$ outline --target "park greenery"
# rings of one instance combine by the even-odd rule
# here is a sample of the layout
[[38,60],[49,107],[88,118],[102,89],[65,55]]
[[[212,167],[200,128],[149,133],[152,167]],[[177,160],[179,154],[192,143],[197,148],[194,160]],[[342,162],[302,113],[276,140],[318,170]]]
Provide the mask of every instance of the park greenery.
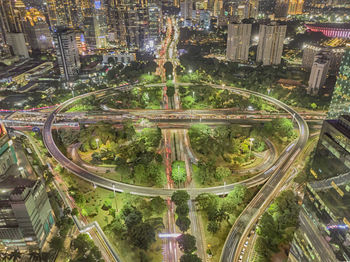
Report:
[[93,240],[86,234],[79,234],[76,238],[72,240],[71,245],[71,249],[74,254],[75,254],[75,258],[70,261],[74,262],[100,262],[104,261],[98,247],[94,244]]
[[183,109],[205,109],[212,108],[216,109],[229,108],[235,108],[244,111],[249,107],[256,110],[260,110],[269,112],[278,111],[275,107],[269,104],[260,98],[252,95],[248,97],[236,94],[225,89],[216,89],[206,85],[202,85],[194,84],[196,85],[182,86],[178,87]]
[[234,188],[226,197],[220,197],[214,194],[204,193],[197,196],[195,200],[197,208],[200,212],[203,223],[206,229],[205,232],[208,248],[207,253],[213,255],[213,261],[218,261],[225,240],[229,231],[237,218],[255,194],[257,189],[248,189],[245,185],[238,184]]
[[68,130],[60,130],[58,134],[58,144],[63,144],[65,148],[74,143],[80,143],[80,153],[88,158],[92,164],[100,166],[108,166],[115,167],[115,172],[106,173],[102,175],[124,182],[152,186],[160,186],[164,185],[166,179],[162,162],[162,157],[157,151],[160,144],[161,137],[161,133],[160,129],[154,128],[146,128],[136,131],[131,121],[124,121],[121,128],[116,129],[112,125],[102,122],[95,125],[83,126],[79,133]]
[[185,182],[186,180],[187,172],[186,174],[185,162],[183,161],[174,161],[172,164],[172,179],[175,183],[175,184],[179,186]]
[[[199,159],[198,168],[194,168],[194,172],[195,178],[199,184],[205,185],[219,182],[231,176],[232,171],[241,167],[245,164],[249,163],[255,159],[254,152],[261,152],[267,149],[262,134],[258,128],[245,128],[238,125],[220,126],[212,128],[204,124],[196,124],[191,126],[188,132],[190,139],[191,145]],[[249,139],[254,137],[254,141]]]
[[263,126],[243,127],[234,124],[212,128],[204,124],[195,124],[191,126],[188,132],[191,145],[199,159],[198,166],[194,168],[195,181],[202,185],[214,185],[222,181],[233,182],[231,174],[235,170],[240,169],[247,165],[250,165],[256,158],[255,154],[263,151],[267,149],[264,138],[270,138],[274,143],[285,147],[289,142],[296,138],[296,134],[291,120],[283,118],[278,118],[264,124]]
[[176,205],[176,209],[175,212],[177,216],[176,222],[175,222],[179,229],[184,233],[189,229],[191,221],[188,217],[189,213],[189,208],[188,203],[187,203],[190,198],[189,194],[185,191],[183,190],[179,190],[174,192],[171,198],[171,199],[174,203]]
[[298,225],[298,216],[300,207],[298,204],[298,197],[290,190],[286,191],[283,191],[273,202],[268,209],[262,216],[256,230],[258,237],[255,244],[255,250],[257,253],[257,262],[271,261],[271,256],[283,249],[289,250],[289,244],[293,238],[294,233]]
[[192,254],[197,250],[195,237],[185,232],[189,229],[191,221],[188,217],[189,215],[189,209],[188,202],[190,198],[189,194],[183,190],[178,190],[173,193],[171,199],[177,207],[175,212],[177,216],[176,224],[179,228],[183,234],[182,234],[176,239],[178,243],[180,250],[184,253],[180,260],[182,262],[191,262],[202,261],[196,254]]
[[114,94],[104,97],[101,101],[101,103],[112,109],[160,109],[161,105],[162,97],[162,91],[161,87],[145,87],[144,85],[138,86],[133,88],[129,90],[118,91],[114,91]]

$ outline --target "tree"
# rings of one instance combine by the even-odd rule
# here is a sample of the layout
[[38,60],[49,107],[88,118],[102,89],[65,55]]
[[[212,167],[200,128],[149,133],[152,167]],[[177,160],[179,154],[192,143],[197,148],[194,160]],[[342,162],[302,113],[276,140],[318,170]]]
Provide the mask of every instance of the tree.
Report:
[[215,177],[218,180],[220,180],[229,176],[230,174],[231,176],[231,171],[230,169],[226,167],[221,167],[221,166],[216,168]]
[[175,213],[179,215],[177,216],[188,216],[189,212],[189,208],[187,203],[185,202],[177,206]]
[[220,226],[218,222],[216,221],[209,221],[207,228],[208,232],[213,233],[211,234],[215,234],[220,228]]
[[79,234],[76,238],[72,240],[72,245],[75,250],[77,250],[78,257],[81,256],[85,255],[94,245],[93,241],[91,240],[87,234]]
[[195,254],[185,254],[181,256],[180,261],[181,262],[201,262],[202,260]]
[[77,208],[73,208],[72,213],[71,211],[72,216],[77,216],[79,213]]
[[178,243],[180,250],[185,253],[190,254],[194,252],[197,248],[196,247],[196,241],[195,237],[189,234],[182,234],[176,239]]
[[130,240],[133,245],[144,250],[147,250],[154,241],[155,243],[155,231],[153,227],[148,223],[143,222],[131,228],[130,236]]
[[175,191],[172,195],[171,199],[175,204],[176,205],[180,205],[182,203],[187,202],[190,198],[189,193],[188,195],[187,191],[182,190],[179,190]]
[[196,202],[199,206],[201,210],[206,211],[210,210],[211,209],[216,209],[219,203],[219,197],[216,195],[208,193],[203,193],[199,195],[195,198]]
[[63,237],[55,236],[54,236],[49,243],[50,249],[52,249],[56,251],[58,251],[62,249],[64,242],[62,238]]
[[186,216],[178,216],[178,219],[177,217],[175,224],[176,222],[176,224],[182,232],[186,232],[189,228],[191,223],[190,219]]
[[241,205],[244,201],[247,195],[248,191],[246,186],[239,184],[237,185],[235,185],[234,189],[230,192],[224,200],[223,203],[223,209],[227,212],[231,214],[233,214],[236,210],[240,210],[241,206]]
[[167,208],[167,206],[165,200],[158,196],[156,197],[151,199],[150,204],[152,210],[154,214],[162,215],[165,211]]
[[14,262],[19,261],[20,257],[21,259],[21,254],[19,250],[17,249],[14,250],[14,251],[10,253],[10,257],[9,255],[10,260]]
[[125,219],[125,224],[129,232],[130,232],[131,229],[142,222],[142,215],[140,211],[134,209],[134,210],[127,215]]
[[186,180],[186,174],[185,163],[182,161],[174,161],[172,165],[172,178],[175,183],[179,185],[181,183],[185,182]]

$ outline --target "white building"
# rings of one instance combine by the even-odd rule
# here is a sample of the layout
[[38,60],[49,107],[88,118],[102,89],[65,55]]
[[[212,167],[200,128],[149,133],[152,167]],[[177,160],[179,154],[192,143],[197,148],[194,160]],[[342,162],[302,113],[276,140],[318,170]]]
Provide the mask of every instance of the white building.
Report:
[[80,63],[80,59],[77,45],[76,40],[76,34],[74,30],[67,28],[58,28],[54,36],[54,40],[57,56],[58,63],[60,70],[62,80],[68,81],[77,76],[79,72],[81,64]]
[[328,54],[325,52],[316,55],[314,61],[311,71],[308,88],[307,89],[307,93],[313,95],[317,95],[319,91],[319,90],[325,83],[329,69],[330,65],[330,60]]
[[14,55],[18,56],[21,58],[29,58],[28,48],[27,47],[25,43],[24,33],[7,33],[6,35],[8,44],[11,48]]
[[260,25],[259,32],[259,41],[257,50],[257,54],[256,61],[261,62],[265,65],[277,65],[281,63],[281,59],[283,51],[283,43],[286,35],[287,25],[269,24],[271,25]]
[[229,24],[228,27],[228,33],[227,44],[226,55],[227,59],[234,61],[240,62],[241,61],[248,61],[250,41],[251,37],[252,24]]

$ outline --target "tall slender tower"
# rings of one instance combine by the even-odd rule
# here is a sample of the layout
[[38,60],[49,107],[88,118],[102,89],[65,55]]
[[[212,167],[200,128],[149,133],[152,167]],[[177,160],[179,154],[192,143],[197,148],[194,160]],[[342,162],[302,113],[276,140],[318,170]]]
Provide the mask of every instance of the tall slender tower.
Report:
[[259,32],[259,40],[257,52],[257,56],[256,61],[261,62],[265,65],[277,65],[281,63],[281,59],[283,51],[283,45],[286,33],[287,27],[286,25],[280,25],[276,24],[264,25],[260,25]]
[[252,24],[246,24],[240,23],[242,24],[229,24],[228,27],[228,33],[227,46],[226,55],[227,59],[234,61],[239,61],[244,62],[248,61],[250,42],[251,36]]

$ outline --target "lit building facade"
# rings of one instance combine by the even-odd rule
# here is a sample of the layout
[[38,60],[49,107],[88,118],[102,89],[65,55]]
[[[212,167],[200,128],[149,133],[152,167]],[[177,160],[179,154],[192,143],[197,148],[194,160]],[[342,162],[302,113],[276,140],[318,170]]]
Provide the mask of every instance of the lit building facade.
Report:
[[60,68],[61,78],[67,81],[74,79],[78,75],[80,68],[80,61],[78,47],[76,41],[76,32],[69,28],[58,28],[54,35],[54,40],[59,68]]
[[287,17],[288,13],[289,4],[289,0],[276,0],[274,10],[275,18],[283,19]]
[[309,79],[308,84],[307,93],[313,95],[317,95],[319,91],[319,90],[325,83],[329,69],[330,63],[329,55],[327,52],[323,52],[316,55],[314,60]]
[[350,114],[350,80],[349,82],[350,76],[350,49],[348,49],[344,55],[342,61],[334,90],[331,102],[328,113],[328,118],[335,118],[343,114]]
[[229,24],[228,27],[228,33],[227,44],[226,55],[227,59],[232,61],[239,62],[244,62],[248,61],[250,42],[251,36],[252,24],[246,24],[240,23],[242,24]]
[[350,199],[350,118],[348,114],[335,119],[324,121],[319,140],[311,166],[308,173],[308,180],[303,201],[300,217],[300,228],[296,231],[290,254],[292,261],[310,261],[323,262],[346,261],[350,261],[350,210],[348,207]]
[[288,13],[288,15],[298,15],[303,13],[304,0],[289,0]]
[[12,33],[7,33],[7,42],[8,44],[11,48],[13,54],[21,58],[25,58],[23,59],[29,58],[28,48],[27,48],[24,35],[23,33],[14,33],[10,32]]
[[333,38],[337,37],[338,38],[350,39],[350,24],[342,23],[333,23],[335,24],[329,23],[326,23],[322,24],[306,24],[307,29],[312,31],[315,32],[322,32],[325,36]]
[[256,61],[265,65],[277,65],[281,63],[281,59],[283,51],[283,45],[286,34],[287,26],[285,25],[272,24],[268,25],[260,25],[259,32],[259,41],[257,50],[257,54]]
[[308,44],[304,46],[303,52],[302,63],[302,67],[308,70],[311,70],[313,63],[314,60],[316,55],[321,52],[327,52],[330,60],[330,73],[335,74],[333,73],[338,73],[344,53],[345,53],[345,48],[343,47],[331,47]]
[[0,196],[0,240],[3,245],[9,248],[18,248],[22,249],[37,248],[41,248],[45,242],[48,235],[54,223],[53,213],[51,207],[45,188],[44,183],[40,180],[35,181],[21,178],[8,177],[8,178],[0,183],[0,187],[1,191]]

